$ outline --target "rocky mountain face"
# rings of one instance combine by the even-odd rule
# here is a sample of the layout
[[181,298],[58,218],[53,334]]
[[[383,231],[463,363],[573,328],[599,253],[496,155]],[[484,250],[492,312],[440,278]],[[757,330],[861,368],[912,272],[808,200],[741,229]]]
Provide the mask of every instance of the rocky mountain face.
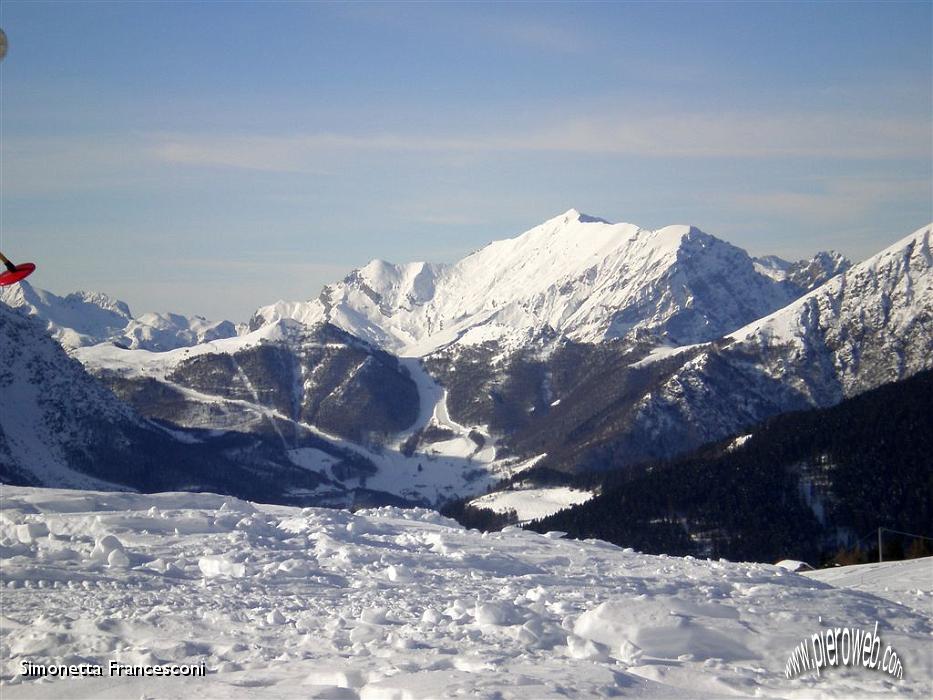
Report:
[[[545,461],[558,468],[581,470],[621,466],[646,459],[665,458],[736,432],[771,415],[797,409],[828,406],[866,390],[907,377],[933,366],[933,256],[930,243],[931,228],[927,226],[823,285],[784,308],[711,343],[653,353],[623,369],[618,358],[611,372],[597,372],[597,380],[586,385],[587,396],[607,395],[604,402],[588,400],[583,422],[560,415],[563,402],[537,433],[562,437],[526,447],[549,452]],[[580,399],[568,401],[579,412]],[[568,432],[559,426],[574,425]]]
[[313,489],[298,489],[315,503],[395,497],[428,504],[482,491],[497,480],[536,463],[564,471],[600,470],[675,455],[786,410],[834,404],[845,397],[931,367],[930,228],[923,229],[856,267],[830,252],[798,263],[750,255],[689,225],[652,230],[602,221],[571,210],[513,239],[493,243],[452,265],[371,263],[328,288],[314,302],[277,303],[258,310],[242,334],[159,352],[132,341],[126,305],[91,304],[103,315],[97,326],[71,330],[82,339],[106,334],[106,343],[76,342],[54,314],[62,304],[18,304],[44,318],[57,337],[88,370],[146,418],[216,439],[250,438],[273,470],[298,468],[320,481]]
[[[280,441],[262,438],[262,433],[233,430],[190,430],[180,426],[170,408],[162,407],[166,421],[148,420],[114,394],[99,380],[89,375],[78,361],[69,357],[37,320],[0,303],[0,457],[0,482],[27,485],[49,485],[110,490],[135,489],[150,491],[215,491],[286,503],[317,503],[339,505],[406,502],[387,493],[370,494],[366,489],[348,489],[327,475],[296,464]],[[371,473],[376,467],[357,454],[308,433],[300,442],[310,451],[327,459],[336,471]],[[155,382],[138,387],[140,394],[151,390],[165,402],[173,389]],[[175,405],[183,409],[187,404],[174,395]]]
[[852,265],[851,261],[835,251],[817,253],[813,258],[792,263],[787,270],[787,280],[792,284],[802,293],[811,291],[828,280],[847,271]]
[[[118,395],[145,416],[191,429],[248,434],[275,447],[287,463],[325,476],[356,497],[363,492],[386,492],[414,502],[432,504],[468,489],[484,489],[493,479],[495,450],[484,427],[451,423],[444,408],[444,390],[435,383],[416,360],[400,359],[324,322],[311,326],[283,318],[242,336],[163,353],[124,349],[108,344],[77,349],[73,354]],[[332,502],[336,495],[327,491],[325,501]]]
[[[125,440],[125,435],[144,430],[144,422],[84,371],[80,364],[70,358],[37,324],[14,312],[4,305],[0,305],[0,395],[0,458],[5,476],[22,476],[37,483],[57,482],[70,486],[88,486],[101,483],[72,464],[81,445],[111,440],[117,444]],[[113,438],[104,435],[100,426],[107,426]]]
[[844,398],[931,367],[933,343],[929,226],[822,285],[778,311],[732,333],[684,346],[658,345],[656,337],[620,338],[598,343],[577,343],[563,337],[552,341],[545,352],[533,345],[506,353],[495,343],[446,347],[422,359],[427,369],[448,389],[447,405],[453,419],[487,424],[493,433],[509,436],[501,442],[500,453],[526,459],[543,454],[539,465],[567,471],[601,470],[671,456],[721,438],[777,413],[837,403]]
[[[933,253],[931,249],[932,226],[926,226],[782,309],[733,332],[727,339],[727,348],[736,353],[752,352],[764,358],[760,365],[769,377],[792,385],[814,403],[823,404],[911,375],[929,366],[929,352],[933,347]],[[833,380],[822,388],[817,381],[809,381],[808,368],[823,367]],[[783,352],[786,362],[777,363],[767,357],[778,351]]]
[[851,261],[835,251],[820,251],[812,259],[793,262],[785,260],[777,256],[766,256],[754,259],[754,264],[757,271],[779,282],[783,282],[791,289],[794,296],[799,296],[814,289],[829,279],[845,272],[852,266]]
[[[257,334],[218,345],[215,351],[190,352],[186,349],[152,356],[143,371],[131,364],[107,361],[99,351],[77,352],[79,358],[96,355],[96,371],[118,394],[145,415],[172,421],[187,427],[219,428],[252,431],[271,420],[280,425],[313,425],[325,433],[359,443],[378,443],[414,424],[420,409],[418,389],[397,358],[373,348],[330,325],[305,326],[292,321],[280,321]],[[124,360],[125,350],[109,350],[109,357]]]
[[147,313],[135,318],[126,303],[96,292],[77,292],[61,297],[47,291],[35,288],[25,281],[15,285],[0,288],[0,301],[10,307],[23,310],[28,315],[37,317],[47,324],[48,331],[67,349],[109,342],[128,348],[140,348],[153,351],[165,351],[237,335],[238,329],[229,321],[212,322],[197,316],[191,318],[171,313]]

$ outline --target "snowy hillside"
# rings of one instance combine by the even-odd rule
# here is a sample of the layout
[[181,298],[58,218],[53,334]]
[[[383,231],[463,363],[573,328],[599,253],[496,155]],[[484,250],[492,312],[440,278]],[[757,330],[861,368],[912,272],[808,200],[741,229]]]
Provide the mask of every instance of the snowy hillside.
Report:
[[[478,493],[509,472],[516,460],[497,460],[495,442],[483,424],[459,424],[448,416],[445,391],[424,370],[416,359],[398,359],[328,324],[307,326],[288,319],[265,325],[244,335],[166,352],[125,349],[106,344],[76,349],[74,355],[144,415],[186,427],[259,435],[284,449],[288,462],[346,487],[386,493],[419,503],[432,504],[458,495]],[[317,494],[324,500],[332,499],[332,492]]]
[[108,487],[107,483],[73,468],[70,447],[98,441],[101,437],[94,434],[101,424],[106,425],[117,435],[123,429],[141,429],[142,423],[127,406],[117,401],[110,392],[88,375],[77,362],[68,358],[62,350],[36,323],[0,304],[0,393],[3,399],[0,408],[0,473],[7,477],[20,473],[33,483],[78,487]]
[[535,487],[530,484],[520,484],[515,488],[491,492],[469,502],[469,507],[489,510],[495,513],[503,514],[514,511],[519,523],[543,518],[589,500],[595,496],[593,492],[561,486],[555,487]]
[[[329,495],[342,506],[353,501],[352,494],[326,477],[291,463],[280,445],[258,441],[255,437],[222,431],[190,431],[149,422],[89,374],[49,336],[39,321],[0,305],[0,440],[0,480],[4,483],[114,489],[165,490],[218,490],[287,502],[308,502],[312,493],[320,503]],[[354,461],[354,456],[324,442],[333,465]]]
[[[629,374],[617,370],[613,376],[598,376],[597,385],[615,384],[615,396],[626,395],[626,404],[603,422],[614,421],[612,432],[607,434],[616,466],[622,466],[620,455],[631,461],[670,457],[679,452],[732,435],[768,417],[787,411],[834,405],[845,398],[933,367],[933,254],[928,225],[778,311],[740,329],[720,341],[654,353],[630,365]],[[558,413],[539,430],[560,431]],[[603,458],[609,447],[586,458],[588,464]]]
[[930,352],[933,348],[933,251],[931,247],[932,224],[917,231],[777,312],[737,330],[730,335],[736,350],[765,356],[780,349],[787,363],[766,362],[762,365],[768,376],[784,380],[792,369],[807,364],[822,367],[831,377],[831,387],[816,387],[805,376],[793,382],[795,388],[815,398],[824,390],[838,391],[845,396],[907,376],[930,366]]
[[[4,613],[0,690],[4,698],[232,698],[432,698],[463,695],[509,699],[619,696],[692,698],[760,695],[775,697],[926,695],[933,677],[929,645],[932,616],[866,593],[845,590],[771,566],[643,555],[596,541],[570,541],[515,529],[488,535],[466,530],[430,511],[387,509],[358,512],[262,506],[210,494],[117,494],[4,487],[0,527]],[[883,646],[890,645],[902,659],[904,678],[895,680],[878,670],[835,668],[786,679],[784,665],[796,645],[821,629],[844,626],[872,630],[876,622]],[[19,676],[21,662],[56,664],[110,664],[206,664],[205,678],[92,678],[29,680]]]
[[652,232],[630,224],[612,224],[571,210],[511,239],[496,241],[451,266],[420,263],[396,265],[375,259],[337,284],[326,287],[318,299],[305,303],[280,303],[258,309],[251,323],[252,328],[287,317],[311,324],[325,320],[396,354],[422,356],[456,341],[466,345],[494,341],[505,347],[517,347],[556,333],[583,343],[647,333],[676,344],[710,340],[783,306],[803,292],[784,270],[778,277],[760,272],[752,259],[740,249],[690,226],[669,226]]
[[126,303],[100,293],[76,292],[63,297],[33,287],[25,281],[18,284],[0,288],[0,302],[44,321],[50,333],[67,349],[103,343],[114,343],[125,347],[164,351],[237,335],[237,328],[230,321],[212,322],[198,316],[188,317],[170,313],[147,313],[135,318]]

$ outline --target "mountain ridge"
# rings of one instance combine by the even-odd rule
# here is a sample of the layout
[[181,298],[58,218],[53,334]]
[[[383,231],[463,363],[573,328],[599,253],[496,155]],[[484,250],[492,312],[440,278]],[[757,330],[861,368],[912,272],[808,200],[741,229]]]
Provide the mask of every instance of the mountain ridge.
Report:
[[[212,434],[230,433],[254,441],[264,458],[287,471],[297,466],[319,480],[320,489],[304,489],[307,497],[347,503],[348,494],[378,491],[422,504],[481,492],[492,483],[536,463],[564,471],[584,471],[672,456],[780,412],[839,402],[843,397],[928,367],[931,309],[929,236],[923,228],[852,269],[833,275],[849,263],[836,254],[820,254],[807,264],[768,259],[772,274],[763,274],[761,260],[692,226],[672,226],[654,232],[568,212],[509,240],[493,243],[454,265],[370,263],[324,291],[319,299],[258,314],[240,335],[159,352],[111,341],[70,349],[88,370],[146,418]],[[799,327],[804,346],[763,331],[746,340],[731,335],[784,317],[790,325],[821,319]],[[795,265],[806,285],[826,274],[831,278],[808,293],[789,278]],[[385,348],[387,333],[409,341],[409,357]],[[508,296],[527,279],[537,284],[514,299]],[[368,332],[347,332],[351,320]],[[569,264],[563,253],[579,244]],[[902,251],[916,237],[908,257]]]
[[[328,473],[310,470],[297,459],[292,459],[276,434],[277,426],[268,422],[263,429],[274,437],[264,437],[262,432],[247,433],[235,430],[191,429],[162,417],[147,416],[116,396],[109,385],[90,375],[76,358],[69,356],[38,319],[0,302],[0,375],[0,483],[109,490],[175,491],[210,491],[264,499],[270,502],[346,506],[369,503],[411,505],[411,501],[392,494],[373,492],[364,487],[346,488]],[[376,468],[351,451],[308,435],[304,441],[306,452],[328,456],[333,468],[370,474]],[[158,392],[177,402],[170,386],[159,386]],[[142,384],[140,391],[153,390],[148,384]]]
[[[803,291],[785,271],[779,280],[756,269],[755,260],[744,251],[693,226],[677,225],[650,231],[627,223],[613,224],[571,209],[513,238],[495,241],[452,264],[442,265],[420,262],[397,265],[376,259],[354,271],[341,282],[326,287],[318,298],[307,302],[281,302],[258,309],[249,323],[252,329],[285,317],[309,324],[326,321],[402,356],[423,356],[453,343],[474,344],[493,339],[511,348],[554,333],[585,343],[647,333],[681,344],[709,339],[785,305]],[[822,274],[836,274],[848,261],[840,261]],[[813,285],[821,281],[819,267],[812,265]]]
[[[636,391],[623,418],[617,416],[610,441],[592,447],[580,467],[585,469],[600,464],[633,463],[640,460],[671,457],[680,450],[716,440],[770,416],[790,410],[829,406],[856,394],[933,367],[933,273],[930,225],[904,238],[785,307],[714,342],[654,353],[629,366],[654,373],[648,391]],[[637,385],[636,379],[624,381],[617,390]],[[573,463],[579,458],[564,452],[563,459]]]
[[51,292],[34,287],[29,282],[23,281],[16,285],[0,288],[0,302],[44,321],[49,331],[64,347],[71,349],[104,343],[112,343],[129,348],[138,348],[155,351],[165,351],[237,335],[240,330],[230,321],[211,322],[200,316],[189,317],[169,312],[148,312],[135,317],[126,303],[101,292],[78,291],[62,297]]

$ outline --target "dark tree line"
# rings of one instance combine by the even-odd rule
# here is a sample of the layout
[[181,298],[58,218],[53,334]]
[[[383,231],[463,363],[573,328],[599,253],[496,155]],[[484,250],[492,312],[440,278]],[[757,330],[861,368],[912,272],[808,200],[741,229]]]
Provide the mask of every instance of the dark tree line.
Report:
[[595,537],[651,553],[687,554],[763,561],[791,558],[824,562],[879,526],[930,535],[933,514],[933,370],[901,382],[886,385],[830,408],[781,414],[750,430],[752,438],[734,450],[725,449],[728,441],[711,445],[678,459],[605,474],[583,474],[570,479],[574,485],[599,488],[603,492],[595,499],[530,525],[538,531],[562,530],[577,538]]
[[465,527],[486,532],[500,530],[508,525],[514,524],[518,522],[517,514],[514,510],[510,510],[505,513],[497,513],[488,509],[476,508],[469,505],[469,499],[457,499],[447,502],[440,510],[441,514],[456,520]]

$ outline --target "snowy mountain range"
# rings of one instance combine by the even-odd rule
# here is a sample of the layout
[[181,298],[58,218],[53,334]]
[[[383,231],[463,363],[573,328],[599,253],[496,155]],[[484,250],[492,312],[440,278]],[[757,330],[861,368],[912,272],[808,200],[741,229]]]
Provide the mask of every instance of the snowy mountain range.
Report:
[[692,226],[672,226],[652,231],[628,224],[612,224],[571,210],[513,239],[494,242],[453,265],[369,263],[309,302],[281,302],[260,308],[245,328],[168,315],[132,317],[125,304],[87,293],[62,298],[25,286],[2,297],[7,304],[37,318],[72,355],[144,419],[208,443],[222,435],[251,440],[274,470],[291,475],[296,468],[318,480],[314,488],[280,485],[279,497],[331,503],[398,498],[429,504],[482,491],[497,480],[536,463],[570,471],[607,468],[678,453],[731,434],[770,415],[801,407],[830,405],[844,397],[932,366],[930,226],[854,267],[835,252],[794,263],[771,257],[757,258]]
[[[832,405],[852,395],[933,367],[933,258],[930,241],[932,228],[928,225],[779,310],[712,342],[673,349],[661,348],[627,367],[636,373],[597,377],[597,381],[614,386],[612,396],[624,395],[628,387],[647,382],[649,387],[624,406],[611,405],[600,413],[598,402],[590,401],[588,420],[610,425],[604,443],[594,428],[578,446],[572,438],[550,453],[548,461],[565,469],[584,453],[578,468],[597,468],[608,460],[616,467],[646,459],[671,457],[680,451],[731,435],[769,416],[791,410]],[[562,432],[555,424],[568,421],[559,413],[539,429]],[[592,382],[585,387],[591,397],[600,392]]]
[[670,226],[652,232],[630,224],[614,224],[570,210],[513,239],[496,241],[450,266],[420,262],[398,265],[375,259],[339,283],[326,287],[317,300],[295,303],[282,302],[259,309],[249,324],[252,329],[286,317],[311,325],[325,321],[402,356],[424,356],[455,343],[473,345],[493,340],[506,350],[555,336],[588,343],[650,335],[668,343],[685,344],[714,338],[779,308],[850,265],[838,254],[822,253],[813,260],[792,264],[774,257],[765,265],[752,259],[746,252],[690,226]]
[[172,313],[146,313],[134,318],[127,303],[97,292],[77,292],[61,297],[47,291],[35,288],[25,281],[18,284],[0,288],[0,302],[43,320],[50,334],[68,349],[103,343],[113,343],[126,348],[138,348],[155,351],[165,351],[235,336],[238,332],[237,326],[228,321],[212,322],[199,316],[187,317]]

